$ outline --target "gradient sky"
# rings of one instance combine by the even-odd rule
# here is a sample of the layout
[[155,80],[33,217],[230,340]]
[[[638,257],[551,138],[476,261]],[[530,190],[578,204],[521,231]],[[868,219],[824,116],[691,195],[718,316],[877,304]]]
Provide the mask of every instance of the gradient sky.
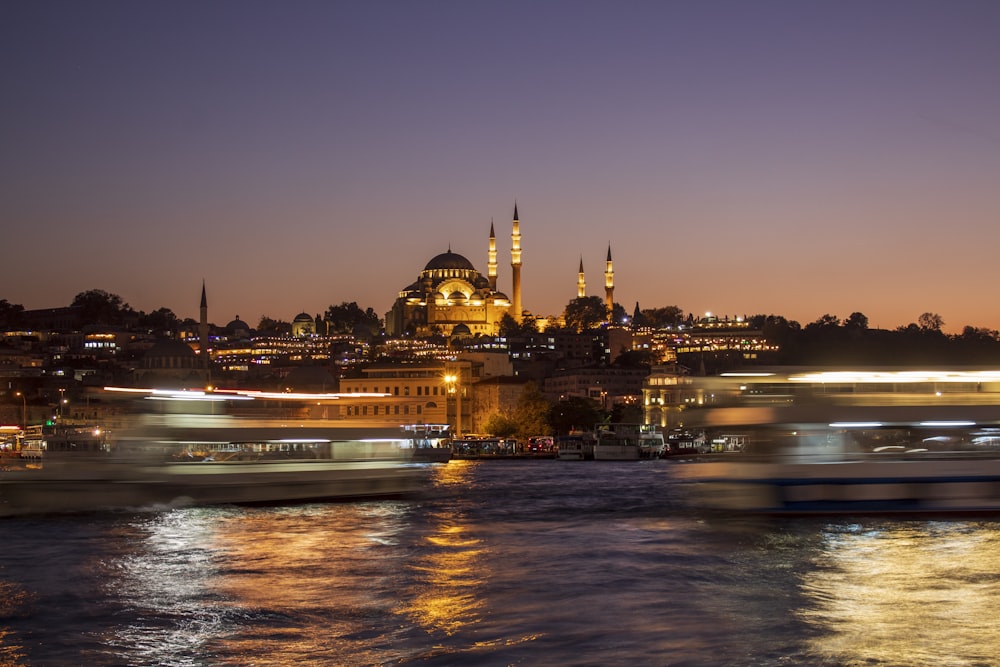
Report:
[[99,288],[119,295],[135,309],[171,308],[178,316],[197,318],[202,278],[207,282],[211,320],[221,325],[238,315],[255,326],[262,315],[284,320],[348,300],[383,314],[432,257],[451,246],[485,274],[489,221],[496,222],[500,289],[510,294],[510,223],[516,198],[521,218],[523,306],[537,315],[558,314],[574,296],[581,255],[590,294],[603,296],[604,259],[610,242],[614,258],[616,298],[627,310],[674,305],[694,314],[779,314],[806,324],[828,313],[843,318],[860,310],[874,327],[895,328],[934,311],[952,333],[967,325],[1000,330],[1000,2],[951,0],[656,2],[279,1],[147,2],[7,0],[0,5],[0,209],[3,225],[0,297],[32,309],[68,305],[79,291]]

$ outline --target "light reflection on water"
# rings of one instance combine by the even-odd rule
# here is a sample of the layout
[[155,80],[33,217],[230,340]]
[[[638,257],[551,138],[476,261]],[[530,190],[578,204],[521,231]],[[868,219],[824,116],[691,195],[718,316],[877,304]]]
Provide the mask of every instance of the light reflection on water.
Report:
[[[425,515],[428,525],[428,534],[423,538],[430,547],[408,566],[415,578],[411,599],[402,601],[396,612],[407,616],[411,622],[423,627],[432,633],[438,631],[452,636],[461,627],[475,624],[484,605],[479,589],[483,584],[485,572],[482,562],[484,552],[483,541],[472,536],[460,507],[445,505]],[[456,461],[454,465],[441,466],[434,483],[440,488],[453,487],[470,482],[469,477],[470,465]]]
[[811,642],[815,654],[839,657],[849,664],[932,664],[944,658],[951,665],[993,664],[1000,635],[1000,535],[993,524],[929,523],[891,523],[872,528],[857,525],[828,533],[822,549],[814,559],[815,567],[804,575],[802,587],[812,605],[801,611],[801,616],[823,632]]
[[538,665],[981,665],[994,664],[1000,601],[1000,523],[958,521],[816,520],[715,522],[674,505],[670,463],[570,464],[553,461],[516,464],[456,462],[434,468],[434,487],[418,499],[256,508],[225,507],[4,521],[0,532],[0,667],[87,663],[95,665]]

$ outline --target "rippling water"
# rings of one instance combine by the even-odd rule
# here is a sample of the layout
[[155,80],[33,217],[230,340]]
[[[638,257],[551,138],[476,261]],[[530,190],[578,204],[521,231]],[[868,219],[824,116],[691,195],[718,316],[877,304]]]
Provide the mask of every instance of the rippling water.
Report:
[[760,521],[711,519],[680,509],[670,462],[456,461],[430,469],[431,486],[421,497],[403,500],[258,508],[231,507],[8,520],[0,524],[0,665],[598,665],[995,665],[1000,627],[1000,524],[987,521],[908,521],[865,519]]

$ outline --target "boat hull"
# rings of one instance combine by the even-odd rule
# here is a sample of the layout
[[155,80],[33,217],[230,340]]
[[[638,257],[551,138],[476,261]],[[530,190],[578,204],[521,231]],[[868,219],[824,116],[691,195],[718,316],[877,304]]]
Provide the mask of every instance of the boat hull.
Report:
[[113,509],[129,509],[228,504],[270,504],[401,496],[421,490],[424,482],[426,466],[389,461],[182,462],[150,466],[103,462],[47,465],[42,469],[5,470],[0,477],[0,516],[10,516],[51,513],[72,513]]
[[1000,459],[967,459],[951,460],[931,459],[926,460],[871,461],[867,460],[820,463],[770,463],[716,462],[677,464],[678,477],[691,484],[689,498],[698,507],[730,512],[791,515],[802,514],[957,514],[1000,513]]
[[600,443],[594,446],[594,460],[617,461],[632,461],[641,459],[640,448],[635,445],[609,444],[602,444]]

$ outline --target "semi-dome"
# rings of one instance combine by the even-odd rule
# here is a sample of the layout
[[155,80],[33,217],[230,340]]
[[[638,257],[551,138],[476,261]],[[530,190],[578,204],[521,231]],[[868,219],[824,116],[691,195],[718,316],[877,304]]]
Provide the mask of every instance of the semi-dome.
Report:
[[447,269],[457,269],[474,271],[475,269],[471,262],[466,258],[460,254],[454,253],[449,250],[436,256],[429,261],[425,267],[424,271]]

